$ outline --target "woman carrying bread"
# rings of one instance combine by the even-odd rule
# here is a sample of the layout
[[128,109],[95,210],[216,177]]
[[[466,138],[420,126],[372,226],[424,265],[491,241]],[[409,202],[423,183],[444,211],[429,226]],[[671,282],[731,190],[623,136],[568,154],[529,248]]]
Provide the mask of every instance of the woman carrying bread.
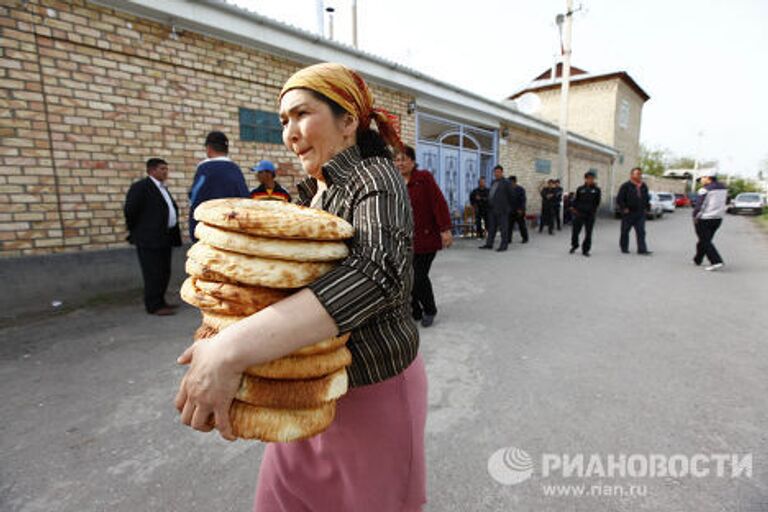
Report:
[[423,361],[418,354],[418,331],[410,318],[409,305],[412,282],[412,219],[407,189],[392,161],[388,146],[400,148],[400,140],[384,113],[374,110],[372,94],[363,79],[355,72],[339,64],[323,63],[300,70],[287,80],[279,96],[284,144],[297,155],[309,177],[299,185],[302,204],[323,209],[350,222],[355,228],[349,255],[337,267],[304,289],[226,329],[204,343],[194,343],[178,359],[189,366],[175,401],[183,423],[203,432],[217,428],[225,439],[233,439],[228,412],[245,368],[270,361],[340,333],[352,333],[347,345],[353,356],[348,371],[350,391],[338,400],[335,420],[326,431],[305,441],[268,444],[260,469],[254,507],[259,512],[286,511],[360,511],[399,512],[420,510],[426,499],[424,434],[427,406],[427,384]]

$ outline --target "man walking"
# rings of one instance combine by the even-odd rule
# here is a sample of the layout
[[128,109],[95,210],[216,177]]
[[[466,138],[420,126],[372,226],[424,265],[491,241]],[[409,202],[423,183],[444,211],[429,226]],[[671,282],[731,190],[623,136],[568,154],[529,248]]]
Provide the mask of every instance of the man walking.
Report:
[[146,163],[147,177],[132,184],[127,194],[124,209],[126,225],[129,232],[128,241],[136,247],[144,283],[144,302],[147,313],[162,316],[173,315],[175,306],[170,305],[164,300],[171,274],[171,264],[172,248],[182,245],[178,220],[178,207],[164,184],[168,176],[168,164],[161,158],[150,158]]
[[519,227],[522,243],[528,243],[528,230],[525,221],[526,202],[527,202],[525,189],[517,183],[517,177],[513,175],[508,178],[512,186],[512,207],[510,215],[510,226],[509,230],[510,238],[509,242],[511,243],[515,225]]
[[600,188],[596,186],[595,181],[596,176],[594,172],[590,171],[584,174],[585,181],[584,185],[578,187],[573,200],[570,204],[570,212],[572,215],[572,233],[570,254],[573,254],[579,247],[579,238],[582,227],[585,227],[585,235],[583,243],[581,245],[583,255],[589,258],[591,249],[592,237],[592,233],[597,211],[601,202],[601,192]]
[[617,205],[622,216],[620,239],[621,253],[629,254],[629,232],[633,227],[636,233],[638,254],[650,256],[651,252],[647,249],[645,237],[645,222],[647,213],[650,209],[650,198],[648,188],[642,179],[642,171],[640,167],[636,167],[631,170],[630,179],[620,186],[616,199]]
[[473,208],[476,228],[476,234],[478,238],[484,238],[488,227],[488,204],[489,190],[486,185],[485,177],[481,177],[478,183],[478,187],[473,190],[470,194],[470,203]]
[[694,225],[698,240],[696,248],[696,253],[693,260],[697,266],[702,264],[705,255],[711,264],[705,270],[714,271],[721,269],[724,265],[721,257],[712,241],[715,234],[719,228],[726,211],[727,193],[727,187],[718,181],[714,172],[710,171],[701,177],[702,188],[699,189],[693,213]]
[[556,228],[559,232],[561,229],[561,206],[563,199],[563,193],[564,191],[562,187],[559,179],[555,179],[553,183],[554,201],[554,207],[553,211],[554,215],[554,219],[556,224]]
[[252,190],[250,194],[252,199],[261,200],[275,200],[287,202],[291,203],[291,196],[275,179],[276,169],[275,165],[269,160],[261,160],[256,165],[251,168],[251,171],[256,173],[260,186]]
[[481,249],[493,249],[496,231],[500,229],[501,233],[501,240],[498,252],[506,251],[510,240],[509,227],[509,216],[512,209],[512,185],[503,175],[503,167],[497,164],[494,168],[494,179],[491,186],[489,194],[489,226],[487,239],[485,244],[479,247]]
[[549,179],[541,190],[541,213],[539,227],[539,234],[543,231],[545,225],[547,226],[549,235],[554,235],[554,226],[555,206],[556,198],[554,180]]
[[211,131],[205,139],[205,147],[207,158],[198,164],[190,194],[189,232],[191,240],[196,241],[194,233],[197,222],[194,218],[194,212],[198,205],[205,201],[218,198],[234,197],[249,198],[249,192],[241,170],[228,156],[229,148],[229,143],[225,134],[219,131]]

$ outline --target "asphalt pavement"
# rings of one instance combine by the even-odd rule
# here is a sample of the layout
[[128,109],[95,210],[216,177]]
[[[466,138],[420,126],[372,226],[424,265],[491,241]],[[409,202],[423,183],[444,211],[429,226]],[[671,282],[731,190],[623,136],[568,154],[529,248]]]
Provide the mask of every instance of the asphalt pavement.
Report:
[[[516,237],[507,253],[476,250],[480,241],[462,240],[437,256],[432,273],[439,311],[434,327],[420,331],[430,385],[427,436],[429,511],[768,511],[768,237],[751,219],[729,216],[715,240],[727,264],[721,272],[708,272],[692,264],[694,237],[687,209],[647,223],[650,257],[618,252],[618,220],[598,220],[591,258],[569,253],[569,232],[535,234],[526,246]],[[249,511],[263,446],[256,442],[227,443],[213,434],[197,433],[180,424],[172,402],[183,370],[174,363],[200,321],[197,311],[185,306],[173,318],[144,315],[139,300],[121,304],[93,307],[0,329],[0,454],[0,511]],[[631,460],[630,475],[610,474],[606,465],[615,460]],[[725,455],[737,457],[736,477],[729,462],[720,476],[715,461]],[[667,469],[652,475],[642,462]],[[570,463],[571,477],[557,467],[557,463]]]

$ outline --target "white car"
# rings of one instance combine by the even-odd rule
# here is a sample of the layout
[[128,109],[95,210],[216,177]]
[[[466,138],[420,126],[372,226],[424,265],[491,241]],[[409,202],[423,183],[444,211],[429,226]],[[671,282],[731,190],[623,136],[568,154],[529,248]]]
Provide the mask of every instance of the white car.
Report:
[[658,193],[654,192],[649,192],[650,200],[650,208],[646,216],[649,219],[657,219],[663,217],[664,209],[661,201],[659,200]]
[[667,192],[658,192],[657,195],[658,201],[662,204],[662,209],[666,212],[675,212],[676,206],[675,195],[671,193]]
[[736,214],[743,212],[751,213],[757,215],[763,214],[764,202],[759,193],[740,193],[733,199],[728,208],[728,212]]

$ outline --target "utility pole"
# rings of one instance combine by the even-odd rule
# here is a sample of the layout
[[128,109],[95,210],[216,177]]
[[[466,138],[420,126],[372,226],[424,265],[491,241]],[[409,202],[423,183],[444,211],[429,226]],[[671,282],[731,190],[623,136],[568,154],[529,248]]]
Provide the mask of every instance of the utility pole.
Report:
[[326,7],[325,11],[328,13],[329,23],[328,39],[332,40],[334,39],[334,15],[335,9],[332,7]]
[[357,49],[358,47],[358,35],[357,26],[358,22],[357,9],[357,0],[352,0],[352,39],[353,47]]
[[558,15],[556,19],[561,35],[562,73],[561,80],[560,113],[559,127],[560,129],[558,159],[558,177],[563,184],[563,188],[566,193],[570,191],[570,180],[567,154],[568,96],[569,92],[570,72],[572,28],[573,10],[573,0],[566,0],[566,13]]

